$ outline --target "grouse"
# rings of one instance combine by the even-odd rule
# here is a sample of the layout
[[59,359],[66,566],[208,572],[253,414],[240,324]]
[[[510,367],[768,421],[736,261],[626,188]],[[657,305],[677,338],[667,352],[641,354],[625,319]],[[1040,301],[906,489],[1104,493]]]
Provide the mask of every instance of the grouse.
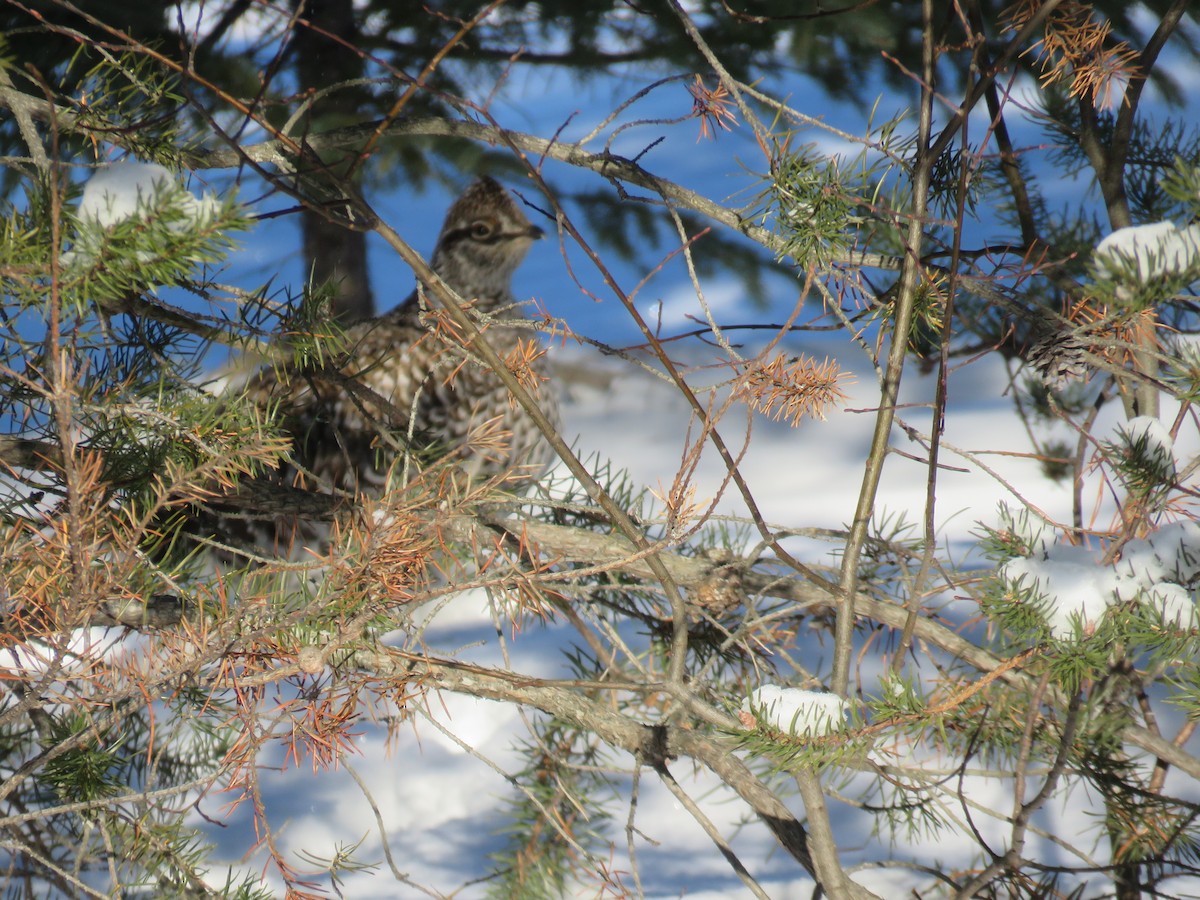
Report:
[[[342,354],[329,365],[304,370],[297,366],[263,367],[247,383],[244,394],[253,404],[276,407],[293,440],[292,461],[274,476],[309,490],[379,494],[399,457],[421,464],[447,456],[470,476],[503,476],[509,486],[537,479],[553,457],[539,429],[494,372],[465,349],[453,328],[417,290],[390,313],[352,325],[344,333]],[[475,313],[486,340],[501,358],[528,368],[539,383],[547,378],[545,364],[534,347],[534,333],[518,323],[526,317],[512,296],[511,278],[542,230],[531,223],[509,192],[489,176],[473,182],[449,208],[429,265]],[[272,546],[260,548],[269,553],[293,552],[296,541],[320,540],[319,529],[307,527],[300,516],[280,516],[265,530],[260,521],[253,544],[268,538]],[[557,421],[557,403],[550,390],[540,389],[535,396],[551,421]]]

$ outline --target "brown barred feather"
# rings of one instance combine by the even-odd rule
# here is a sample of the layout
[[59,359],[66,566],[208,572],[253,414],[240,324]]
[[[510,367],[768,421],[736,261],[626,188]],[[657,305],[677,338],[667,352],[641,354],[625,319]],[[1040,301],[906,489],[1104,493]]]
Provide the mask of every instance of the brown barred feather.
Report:
[[[463,349],[446,323],[415,292],[392,311],[350,327],[344,336],[348,350],[336,363],[310,372],[291,367],[263,367],[245,386],[245,397],[260,405],[275,404],[294,440],[294,465],[284,465],[272,480],[322,491],[379,494],[396,459],[409,449],[416,465],[451,454],[471,476],[509,475],[512,483],[536,479],[553,458],[539,430],[493,372]],[[479,314],[497,316],[484,330],[485,338],[502,359],[513,354],[534,336],[530,330],[503,324],[525,316],[512,296],[511,278],[534,240],[542,236],[507,191],[491,178],[484,177],[471,184],[449,209],[430,262],[434,271]],[[240,529],[226,521],[215,530],[219,540],[256,545],[259,553],[296,555],[296,545],[321,545],[327,529],[288,514],[265,520],[248,512]],[[545,412],[556,421],[557,401],[545,387],[538,394]],[[540,357],[531,363],[540,380],[549,373]],[[236,532],[249,530],[248,540]]]

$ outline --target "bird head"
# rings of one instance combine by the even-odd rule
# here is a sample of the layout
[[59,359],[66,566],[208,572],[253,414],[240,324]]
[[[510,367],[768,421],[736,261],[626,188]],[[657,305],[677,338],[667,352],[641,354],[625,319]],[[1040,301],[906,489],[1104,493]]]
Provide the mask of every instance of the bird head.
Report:
[[509,192],[490,177],[482,177],[470,185],[450,208],[441,230],[431,263],[434,269],[468,299],[472,296],[491,296],[509,292],[512,274],[525,257],[533,241],[543,236],[543,230],[532,224]]

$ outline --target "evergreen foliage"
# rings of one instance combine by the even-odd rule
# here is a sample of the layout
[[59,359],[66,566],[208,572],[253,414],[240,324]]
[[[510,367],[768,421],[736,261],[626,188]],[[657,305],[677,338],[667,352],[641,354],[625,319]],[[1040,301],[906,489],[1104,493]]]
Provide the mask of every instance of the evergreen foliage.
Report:
[[[1069,3],[865,4],[851,20],[816,3],[666,4],[660,12],[615,3],[513,2],[484,17],[477,5],[392,3],[226,4],[189,24],[176,5],[47,3],[1,6],[9,37],[0,52],[0,134],[11,157],[0,221],[0,656],[0,819],[6,896],[355,896],[366,883],[425,893],[478,889],[498,898],[661,894],[639,804],[652,789],[667,792],[751,894],[769,897],[769,866],[730,841],[738,829],[777,842],[787,864],[830,896],[870,896],[849,868],[900,867],[924,897],[1175,896],[1180,881],[1200,877],[1200,752],[1191,736],[1200,710],[1200,528],[1196,513],[1197,301],[1200,261],[1200,134],[1178,117],[1154,121],[1138,111],[1145,79],[1170,98],[1176,81],[1154,61],[1158,45],[1194,60],[1185,3]],[[268,479],[293,449],[278,409],[248,404],[235,376],[211,377],[234,351],[311,377],[349,350],[337,283],[228,286],[223,268],[259,215],[281,197],[324,229],[381,236],[413,266],[417,259],[368,204],[361,186],[401,167],[417,177],[481,152],[541,188],[574,260],[672,240],[698,290],[714,270],[763,286],[766,272],[788,272],[815,299],[751,344],[706,306],[693,323],[703,338],[685,353],[600,269],[611,299],[641,330],[638,347],[610,347],[547,316],[535,324],[657,377],[692,414],[672,483],[642,487],[599,455],[559,452],[571,473],[523,495],[424,453],[395,466],[381,491],[363,497]],[[797,329],[832,329],[880,380],[859,510],[843,530],[767,522],[743,476],[743,458],[761,430],[812,424],[841,401],[844,366],[790,351]],[[439,735],[502,776],[508,798],[478,797],[487,861],[449,886],[414,879],[381,784],[362,781],[351,759],[374,736]],[[580,79],[607,65],[641,81],[587,142],[500,129],[488,98],[512,75],[553,65]],[[650,157],[627,160],[611,150],[629,127],[650,125],[715,137],[734,123],[757,136],[760,183],[738,210],[682,187]],[[997,354],[1010,366],[1013,423],[1026,433],[1048,493],[1028,496],[1001,476],[992,456],[947,441],[952,394],[972,361]],[[830,157],[811,143],[813,120],[769,92],[771,67],[798,66],[859,106],[855,64],[906,88],[913,111],[883,121],[866,111],[853,155]],[[319,846],[291,846],[275,779],[302,767],[322,779],[346,767],[376,818]],[[1008,499],[965,548],[945,541],[942,488],[961,472],[994,477]],[[216,510],[226,522],[289,515],[328,529],[328,541],[297,554],[196,530]],[[434,712],[462,696],[518,712],[526,733],[506,749],[474,746]],[[817,734],[753,698],[769,685],[832,691],[850,715]],[[1001,83],[1021,72],[1037,74],[1048,173],[1007,132],[1022,112]],[[487,597],[498,653],[483,664],[457,641],[450,604],[467,589]],[[119,149],[166,176],[106,201],[82,186]],[[876,473],[901,461],[922,473],[925,508],[878,509]],[[599,172],[581,224],[554,192],[553,162]],[[634,119],[644,92],[687,81],[693,107],[671,121]],[[243,861],[208,841],[236,814],[252,819],[259,846]],[[897,391],[906,364],[938,372],[935,394],[911,405]],[[215,169],[242,186],[217,198],[187,180]],[[705,453],[724,470],[715,498],[696,496]],[[1055,178],[1096,189],[1062,209],[1052,205]],[[1050,519],[1044,498],[1071,486],[1070,522]],[[1088,807],[1084,833],[1055,830],[1074,803]],[[487,365],[486,330],[471,346],[470,365]],[[449,310],[436,288],[425,285],[431,310]],[[338,81],[314,83],[323,58]],[[597,255],[583,235],[608,235]],[[414,775],[398,758],[395,784]]]

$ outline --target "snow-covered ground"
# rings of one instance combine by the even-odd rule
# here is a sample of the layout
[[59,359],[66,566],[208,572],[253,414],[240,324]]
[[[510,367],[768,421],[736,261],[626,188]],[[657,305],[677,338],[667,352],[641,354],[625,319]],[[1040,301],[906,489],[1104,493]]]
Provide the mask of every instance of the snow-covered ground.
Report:
[[[264,782],[282,847],[324,856],[361,839],[360,859],[383,860],[377,809],[397,867],[412,881],[398,884],[387,867],[346,877],[345,896],[364,899],[421,896],[414,884],[463,898],[482,896],[485,887],[468,884],[487,870],[487,856],[503,844],[496,830],[512,789],[502,774],[520,766],[512,747],[525,731],[518,709],[485,700],[446,695],[431,699],[426,714],[447,730],[419,718],[386,748],[382,728],[367,726],[347,761],[370,790],[370,800],[346,771],[315,774],[305,768],[266,773]],[[757,416],[743,469],[770,522],[837,529],[850,519],[856,500],[872,419],[865,411],[877,402],[869,373],[861,372],[844,410],[793,429]],[[683,400],[667,385],[632,367],[570,349],[562,356],[571,371],[585,363],[600,376],[568,385],[564,430],[584,453],[599,452],[643,485],[669,484],[678,465],[690,418]],[[647,897],[750,897],[695,821],[652,776],[639,784],[636,814],[638,869]],[[680,761],[673,771],[773,898],[809,897],[813,884],[757,821],[746,824],[747,808],[718,791],[715,779]],[[1029,452],[1028,436],[1014,424],[1002,363],[986,357],[958,375],[947,427],[947,442],[973,453]],[[977,471],[942,473],[937,510],[942,541],[964,548],[977,521],[997,523],[996,502],[1013,496],[998,480]],[[484,595],[472,591],[457,598],[428,635],[432,650],[461,651],[476,663],[503,665],[499,641]],[[1069,521],[1069,491],[1045,480],[1035,461],[1012,456],[985,455],[988,465],[1058,521]],[[504,635],[521,672],[564,677],[560,642],[571,633],[552,625]],[[924,502],[925,468],[895,455],[888,464],[878,507],[919,521]],[[936,865],[938,860],[965,861],[974,850],[968,831],[899,845],[893,853]],[[833,801],[834,827],[849,864],[871,840],[869,815]],[[1060,799],[1050,814],[1056,833],[1077,834],[1090,827],[1098,799],[1078,793]],[[929,877],[900,870],[865,870],[856,877],[884,898],[908,896]],[[934,382],[913,370],[904,389],[905,419],[924,430]],[[248,846],[249,811],[243,808],[228,830],[207,830],[231,862]],[[1011,784],[970,776],[966,789],[972,800],[1003,810],[1011,804]],[[629,794],[612,807],[613,870],[630,872],[623,831]],[[711,496],[723,475],[719,460],[707,454],[696,475],[697,497]],[[1004,842],[1006,826],[976,818],[996,847]],[[719,507],[723,515],[745,515],[735,495],[727,492]],[[1070,863],[1036,835],[1030,843],[1048,859]],[[731,411],[727,438],[736,438],[745,428],[745,416]],[[260,870],[261,858],[246,860],[247,869]],[[804,808],[795,797],[791,807],[802,816]],[[1194,796],[1195,785],[1174,785]],[[855,780],[842,789],[853,796]],[[594,896],[584,885],[579,896]]]

